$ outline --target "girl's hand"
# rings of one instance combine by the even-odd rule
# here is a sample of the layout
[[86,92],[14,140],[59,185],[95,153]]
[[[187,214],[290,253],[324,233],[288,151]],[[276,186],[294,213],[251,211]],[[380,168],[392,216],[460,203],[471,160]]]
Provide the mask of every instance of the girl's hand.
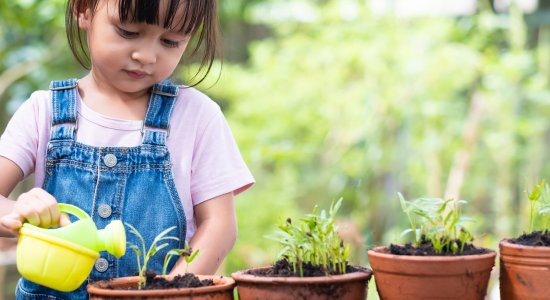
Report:
[[67,215],[60,212],[55,198],[44,190],[40,188],[34,188],[29,191],[20,195],[14,205],[12,212],[0,219],[0,223],[9,230],[12,230],[16,236],[19,229],[25,221],[33,225],[45,228],[61,225],[62,226],[69,224],[70,221]]

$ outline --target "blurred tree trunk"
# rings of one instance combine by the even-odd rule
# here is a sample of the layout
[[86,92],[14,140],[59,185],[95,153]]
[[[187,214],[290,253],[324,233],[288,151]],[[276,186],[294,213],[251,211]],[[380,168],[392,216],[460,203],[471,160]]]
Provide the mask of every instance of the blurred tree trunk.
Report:
[[455,154],[454,161],[449,174],[444,197],[446,199],[452,198],[456,200],[460,199],[460,192],[469,169],[471,158],[475,150],[475,145],[478,139],[478,131],[483,115],[484,108],[483,105],[483,98],[479,92],[475,91],[471,98],[469,111],[464,128],[463,137],[463,147]]
[[246,62],[249,56],[248,49],[249,46],[252,41],[261,39],[271,35],[270,29],[264,25],[258,24],[251,24],[243,22],[241,19],[234,19],[226,21],[221,29],[224,48],[224,59],[235,63]]

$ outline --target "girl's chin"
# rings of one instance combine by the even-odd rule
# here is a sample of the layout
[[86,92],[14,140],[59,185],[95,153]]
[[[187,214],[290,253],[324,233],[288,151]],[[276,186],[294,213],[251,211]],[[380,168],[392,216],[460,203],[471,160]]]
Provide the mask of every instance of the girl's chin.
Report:
[[127,94],[136,94],[148,92],[151,87],[154,84],[144,83],[138,84],[135,82],[129,82],[131,83],[125,82],[120,82],[118,83],[119,84],[115,83],[113,85],[115,89]]

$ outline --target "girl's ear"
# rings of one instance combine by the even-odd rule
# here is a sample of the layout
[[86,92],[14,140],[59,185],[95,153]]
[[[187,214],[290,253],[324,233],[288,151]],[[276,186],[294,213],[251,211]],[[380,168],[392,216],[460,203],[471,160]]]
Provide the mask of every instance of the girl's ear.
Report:
[[83,12],[78,12],[78,24],[81,29],[86,31],[90,28],[92,20],[93,17],[90,9],[88,8]]

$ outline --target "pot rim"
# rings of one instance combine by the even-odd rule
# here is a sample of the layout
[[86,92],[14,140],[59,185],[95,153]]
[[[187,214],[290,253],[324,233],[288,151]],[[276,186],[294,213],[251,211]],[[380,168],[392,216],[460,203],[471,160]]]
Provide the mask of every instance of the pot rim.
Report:
[[[110,282],[116,284],[137,282],[139,278],[138,276],[121,277],[108,280],[101,280],[89,283],[87,286],[87,293],[102,296],[123,296],[130,297],[135,296],[144,297],[158,295],[160,291],[164,295],[170,296],[171,295],[196,295],[219,291],[229,290],[233,290],[236,284],[234,279],[230,277],[218,275],[197,275],[201,280],[206,279],[212,279],[214,282],[214,286],[199,287],[191,288],[177,288],[163,289],[141,290],[125,290],[109,289],[96,286],[101,283]],[[166,275],[167,280],[174,277],[177,275]]]
[[370,256],[390,258],[398,260],[411,261],[420,261],[443,262],[447,262],[462,261],[469,258],[474,259],[481,259],[493,257],[496,257],[496,251],[489,248],[479,247],[488,251],[488,253],[468,255],[442,256],[420,256],[404,255],[392,254],[388,253],[389,246],[378,246],[368,250],[367,254]]
[[512,243],[509,240],[511,239],[502,239],[499,243],[499,247],[505,246],[505,247],[517,249],[529,249],[535,251],[546,252],[550,252],[550,246],[534,246],[524,245]]
[[358,270],[350,273],[335,275],[307,277],[278,277],[260,276],[248,274],[249,271],[254,270],[261,270],[270,268],[273,266],[263,266],[265,267],[251,268],[242,270],[232,273],[231,276],[237,283],[242,282],[257,282],[279,284],[301,284],[308,283],[306,284],[325,283],[334,283],[356,281],[364,281],[369,280],[373,273],[374,272],[370,269],[362,267]]

